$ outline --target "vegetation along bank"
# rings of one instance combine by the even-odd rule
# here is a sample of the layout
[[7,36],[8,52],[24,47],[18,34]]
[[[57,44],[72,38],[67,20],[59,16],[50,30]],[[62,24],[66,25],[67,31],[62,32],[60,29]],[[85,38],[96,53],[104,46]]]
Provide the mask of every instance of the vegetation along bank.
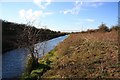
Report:
[[49,78],[120,78],[120,74],[119,51],[119,34],[120,28],[117,26],[115,26],[109,29],[105,24],[103,24],[99,26],[99,29],[93,30],[84,31],[72,34],[70,34],[70,36],[62,42],[54,49],[47,54],[39,60],[39,65],[30,72],[29,74],[25,75],[24,75],[23,79],[30,79]]

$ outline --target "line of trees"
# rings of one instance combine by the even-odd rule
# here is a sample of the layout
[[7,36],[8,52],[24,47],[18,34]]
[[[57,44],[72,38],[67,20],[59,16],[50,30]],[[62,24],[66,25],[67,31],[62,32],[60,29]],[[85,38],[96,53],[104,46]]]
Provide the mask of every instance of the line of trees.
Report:
[[107,26],[105,25],[107,24],[102,23],[99,27],[98,25],[98,29],[89,29],[86,31],[82,31],[82,33],[86,33],[89,32],[87,33],[98,32],[105,32],[116,31],[120,31],[120,26],[119,25],[113,26],[110,28]]
[[[38,42],[40,42],[54,38],[61,36],[66,35],[66,33],[61,33],[60,31],[56,32],[58,31],[53,31],[49,29],[45,29],[44,27],[40,29],[38,29],[34,27],[32,22],[27,22],[27,24],[22,24],[14,23],[2,20],[1,19],[2,23],[2,53],[4,53],[13,49],[15,49],[19,47],[19,45],[15,43],[18,43],[17,39],[18,41],[18,34],[19,36],[27,30],[30,30],[32,35],[37,34],[39,35],[37,36],[35,42],[34,40],[34,44]],[[24,38],[24,40],[20,41],[24,43],[26,40],[27,42],[27,38]],[[31,45],[31,43],[26,43],[29,45]],[[29,35],[29,31],[28,33],[25,35]]]
[[102,23],[99,27],[98,31],[105,32],[109,32],[113,30],[117,31],[120,30],[120,27],[118,25],[114,26],[110,27],[112,28],[107,28],[109,27],[105,25],[107,24]]

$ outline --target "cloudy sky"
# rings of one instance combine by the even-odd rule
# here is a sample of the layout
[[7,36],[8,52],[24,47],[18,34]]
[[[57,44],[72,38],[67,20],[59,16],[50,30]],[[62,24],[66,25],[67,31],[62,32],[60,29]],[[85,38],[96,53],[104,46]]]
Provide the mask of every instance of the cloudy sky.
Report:
[[67,1],[66,2],[62,1],[55,1],[57,2],[50,0],[43,0],[45,1],[37,0],[33,0],[29,2],[30,1],[25,2],[25,1],[18,2],[13,0],[11,3],[10,1],[2,2],[0,5],[0,19],[1,19],[13,22],[22,23],[27,23],[27,21],[35,21],[34,25],[39,28],[41,28],[41,25],[48,26],[46,27],[52,30],[61,31],[78,31],[90,29],[94,29],[98,28],[99,25],[103,22],[110,27],[113,25],[117,25],[118,9],[118,2],[106,2],[98,0],[91,2],[86,2],[81,0]]

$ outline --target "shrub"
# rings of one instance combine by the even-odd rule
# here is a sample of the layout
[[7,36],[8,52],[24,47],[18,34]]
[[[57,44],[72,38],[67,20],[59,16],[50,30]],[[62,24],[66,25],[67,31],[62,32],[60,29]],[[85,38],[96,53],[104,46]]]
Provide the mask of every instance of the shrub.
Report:
[[120,27],[118,26],[114,26],[109,30],[115,30],[116,31],[120,30]]
[[109,31],[109,29],[103,22],[99,27],[99,31],[101,32],[105,32]]

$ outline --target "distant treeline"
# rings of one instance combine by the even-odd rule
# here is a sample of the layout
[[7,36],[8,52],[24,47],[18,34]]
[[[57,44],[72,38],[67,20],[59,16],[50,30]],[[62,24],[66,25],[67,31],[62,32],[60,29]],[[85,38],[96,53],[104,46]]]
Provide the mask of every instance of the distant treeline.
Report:
[[120,27],[118,25],[114,26],[110,27],[112,28],[107,28],[109,27],[105,25],[107,24],[102,23],[99,27],[98,25],[98,29],[93,29],[95,30],[89,29],[85,32],[109,32],[115,30],[115,31],[119,31],[120,29]]
[[88,29],[87,31],[75,32],[71,32],[76,34],[77,33],[88,33],[101,32],[105,32],[118,31],[120,34],[120,26],[116,25],[117,26],[112,26],[110,29],[107,25],[106,27],[106,24],[102,23],[99,27],[98,25],[98,29]]
[[56,32],[58,31],[53,31],[49,29],[43,29],[45,28],[38,29],[33,26],[31,26],[24,24],[20,24],[6,21],[2,20],[1,19],[2,23],[2,53],[4,53],[13,49],[19,48],[18,47],[18,45],[16,45],[17,40],[19,36],[23,31],[25,27],[30,28],[32,28],[33,32],[37,30],[39,30],[39,35],[38,40],[41,40],[39,41],[35,41],[37,42],[35,43],[40,42],[54,38],[61,36],[63,36],[67,34],[65,33],[61,33],[60,31]]

